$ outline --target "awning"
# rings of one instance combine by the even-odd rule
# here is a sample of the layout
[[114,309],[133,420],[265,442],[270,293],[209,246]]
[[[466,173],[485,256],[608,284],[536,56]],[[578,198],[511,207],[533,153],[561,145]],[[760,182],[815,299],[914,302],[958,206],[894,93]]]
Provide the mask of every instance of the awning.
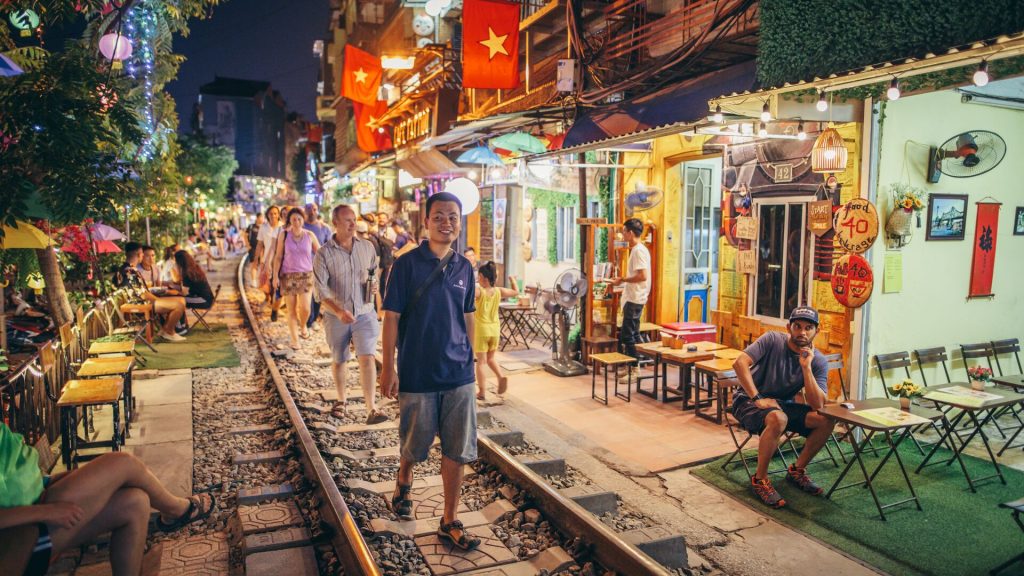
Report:
[[680,128],[705,121],[708,114],[708,101],[724,94],[751,90],[756,84],[756,63],[751,61],[685,81],[650,95],[628,102],[620,103],[594,111],[577,120],[568,131],[562,149],[531,157],[537,158],[604,148],[612,145],[643,140],[679,131]]
[[428,178],[432,176],[459,172],[461,169],[441,152],[435,149],[410,149],[404,148],[396,151],[396,162],[400,168],[406,171],[416,178]]
[[421,142],[421,146],[443,146],[485,139],[497,133],[502,133],[515,130],[523,126],[535,123],[539,120],[553,114],[561,114],[563,110],[559,107],[547,107],[516,112],[508,113],[455,123],[449,131],[439,135],[428,138]]

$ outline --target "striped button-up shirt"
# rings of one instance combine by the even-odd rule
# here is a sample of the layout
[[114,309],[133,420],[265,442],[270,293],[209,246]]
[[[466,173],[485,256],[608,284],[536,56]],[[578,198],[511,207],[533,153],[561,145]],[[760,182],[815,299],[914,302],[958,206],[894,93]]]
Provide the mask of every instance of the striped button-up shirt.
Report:
[[347,250],[339,244],[333,234],[328,241],[316,254],[313,265],[315,280],[315,288],[318,300],[330,299],[355,316],[373,312],[373,296],[365,292],[370,270],[379,273],[376,250],[370,242],[357,237],[353,238],[352,250]]

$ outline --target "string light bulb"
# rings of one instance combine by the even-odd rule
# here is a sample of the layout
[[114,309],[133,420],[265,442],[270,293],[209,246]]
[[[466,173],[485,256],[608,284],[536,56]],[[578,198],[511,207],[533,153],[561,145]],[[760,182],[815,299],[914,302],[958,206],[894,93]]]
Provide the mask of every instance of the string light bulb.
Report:
[[901,97],[901,92],[899,84],[899,78],[894,77],[891,81],[886,93],[888,100],[893,101],[897,100]]
[[765,101],[763,105],[761,114],[760,118],[762,122],[767,122],[771,121],[772,117],[768,101]]
[[767,129],[766,124],[763,120],[759,123],[758,134],[759,136],[763,137],[767,136],[768,132]]
[[826,99],[825,91],[819,91],[819,95],[818,100],[816,104],[816,108],[819,112],[823,112],[827,111],[828,107],[828,103]]
[[987,61],[982,60],[979,64],[977,69],[974,73],[972,78],[974,86],[981,87],[986,86],[990,80]]
[[722,111],[721,104],[717,104],[712,118],[714,122],[720,124],[723,122],[724,118]]
[[807,135],[804,128],[804,124],[802,120],[798,123],[797,140],[807,140]]

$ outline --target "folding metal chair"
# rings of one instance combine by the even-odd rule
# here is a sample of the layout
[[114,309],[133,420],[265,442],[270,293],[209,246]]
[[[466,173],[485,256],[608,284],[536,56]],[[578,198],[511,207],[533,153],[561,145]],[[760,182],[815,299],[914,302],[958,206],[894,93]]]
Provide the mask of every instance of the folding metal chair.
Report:
[[[911,362],[909,354],[905,351],[885,354],[881,354],[873,356],[883,387],[886,398],[891,398],[889,391],[889,386],[886,381],[885,374],[888,371],[903,369],[905,374],[906,379],[912,379],[910,372]],[[918,432],[926,426],[932,427],[942,437],[942,432],[935,422],[931,422],[927,425],[923,424],[913,429],[910,437],[913,441],[919,452],[924,456],[924,451],[920,443],[913,433]]]
[[965,372],[970,379],[968,371],[971,366],[968,360],[973,359],[984,358],[987,363],[990,370],[994,370],[992,363],[992,358],[994,354],[993,348],[991,342],[981,342],[983,343],[965,344],[960,345]]
[[1012,354],[1016,361],[1018,368],[1018,374],[1024,374],[1024,366],[1023,368],[1019,354],[1021,350],[1019,340],[1016,338],[993,341],[991,343],[993,354],[998,372],[1000,376],[1006,375],[999,360],[999,355],[1008,355]]
[[917,360],[919,372],[921,373],[923,385],[928,387],[927,376],[925,370],[925,364],[941,364],[946,378],[947,383],[951,382],[951,378],[947,366],[948,356],[945,347],[933,347],[935,348],[917,349],[913,351],[914,356]]
[[[998,504],[1000,508],[1006,508],[1012,510],[1013,519],[1023,533],[1024,531],[1024,504],[1024,497],[1015,501]],[[1024,561],[1024,551],[1022,553],[1006,561],[990,571],[989,574],[994,575],[1018,562]]]
[[200,323],[211,333],[212,329],[204,318],[214,307],[217,301],[221,287],[219,283],[214,291],[213,299],[209,306],[204,308],[198,308],[187,306],[187,310],[191,311],[195,318],[195,320],[188,328],[190,330]]

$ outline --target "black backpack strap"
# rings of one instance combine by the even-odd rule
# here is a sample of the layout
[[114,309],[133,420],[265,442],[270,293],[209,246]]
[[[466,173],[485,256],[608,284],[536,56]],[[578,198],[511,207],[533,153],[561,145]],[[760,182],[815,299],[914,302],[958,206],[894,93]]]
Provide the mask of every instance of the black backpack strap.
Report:
[[405,331],[406,320],[415,309],[416,306],[428,287],[437,279],[456,253],[449,248],[449,252],[440,261],[423,283],[419,286],[400,316],[399,321],[399,340],[401,340]]

